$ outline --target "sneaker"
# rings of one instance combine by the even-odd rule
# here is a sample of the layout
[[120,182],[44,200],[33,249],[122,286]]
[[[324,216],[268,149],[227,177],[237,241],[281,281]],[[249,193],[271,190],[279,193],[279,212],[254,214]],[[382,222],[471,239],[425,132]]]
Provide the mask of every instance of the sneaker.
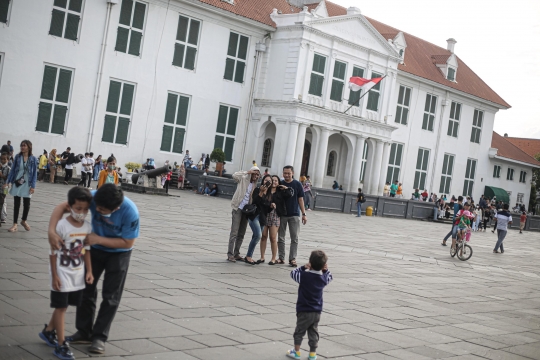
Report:
[[46,323],[45,325],[43,331],[39,333],[39,337],[49,346],[52,347],[56,347],[58,344],[56,333],[54,329],[50,331],[46,331],[47,325]]
[[308,356],[308,360],[316,360],[317,359],[317,355],[312,355],[314,356],[310,355]]
[[0,224],[1,223],[5,224],[6,222],[6,220],[4,219],[2,220],[0,220]]
[[297,359],[301,359],[300,355],[296,352],[294,348],[290,350],[289,350],[286,355],[291,358]]
[[76,333],[70,336],[66,337],[65,341],[69,343],[80,344],[89,344],[91,343],[91,339],[82,335],[78,330]]
[[76,358],[74,356],[70,349],[69,344],[64,341],[63,345],[59,345],[57,344],[55,349],[53,352],[53,354],[62,360],[72,360]]

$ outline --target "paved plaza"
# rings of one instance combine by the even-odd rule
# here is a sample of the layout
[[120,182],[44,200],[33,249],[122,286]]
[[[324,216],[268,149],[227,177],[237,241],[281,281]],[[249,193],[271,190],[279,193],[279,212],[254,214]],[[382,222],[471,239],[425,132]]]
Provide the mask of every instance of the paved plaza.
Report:
[[[450,229],[449,225],[418,221],[376,217],[356,217],[339,213],[309,212],[307,225],[301,228],[298,263],[304,264],[313,248],[321,248],[327,253],[334,280],[325,290],[320,329],[319,357],[346,359],[448,359],[461,360],[484,359],[540,359],[540,234],[510,231],[505,241],[505,254],[492,254],[496,237],[490,232],[472,234],[473,257],[467,263],[449,257],[449,247],[440,246],[442,236]],[[226,255],[230,224],[230,201],[173,190],[170,197],[126,193],[138,206],[141,216],[141,237],[136,241],[124,294],[103,359],[117,360],[124,359],[284,359],[286,351],[292,347],[297,286],[289,276],[290,267],[226,262]],[[50,318],[47,227],[53,206],[64,200],[69,187],[39,183],[28,218],[33,231],[9,234],[3,226],[0,233],[0,359],[54,359],[52,351],[37,336]],[[86,345],[72,345],[76,358],[90,357]],[[74,332],[74,309],[68,309],[66,334]],[[246,251],[251,233],[249,227],[242,253]],[[12,198],[8,196],[10,220],[12,216]],[[307,338],[303,345],[303,357],[307,358]],[[266,259],[272,258],[268,247]]]

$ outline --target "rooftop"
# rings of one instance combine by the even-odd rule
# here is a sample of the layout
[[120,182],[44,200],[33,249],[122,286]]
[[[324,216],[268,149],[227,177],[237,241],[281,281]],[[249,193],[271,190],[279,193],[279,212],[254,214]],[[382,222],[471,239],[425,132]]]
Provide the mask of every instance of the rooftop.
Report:
[[[495,132],[493,132],[491,148],[497,148],[497,156],[526,163],[540,168],[540,162],[527,153],[525,152],[506,138],[502,136]],[[539,143],[540,143],[540,140],[535,140]]]
[[508,137],[504,137],[505,139],[513,144],[529,155],[533,157],[540,155],[540,139],[526,138]]

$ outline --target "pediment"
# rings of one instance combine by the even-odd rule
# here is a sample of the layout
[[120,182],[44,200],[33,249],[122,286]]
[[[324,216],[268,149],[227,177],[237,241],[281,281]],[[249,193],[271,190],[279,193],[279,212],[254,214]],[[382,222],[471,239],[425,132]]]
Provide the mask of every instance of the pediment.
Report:
[[321,1],[318,6],[314,9],[311,10],[311,12],[314,16],[322,18],[328,18],[329,16],[325,1]]

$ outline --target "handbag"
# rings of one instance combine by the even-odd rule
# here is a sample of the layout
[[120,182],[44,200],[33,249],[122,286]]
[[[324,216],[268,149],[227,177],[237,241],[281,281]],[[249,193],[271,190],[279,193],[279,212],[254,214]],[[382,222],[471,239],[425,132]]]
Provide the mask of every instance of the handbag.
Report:
[[242,212],[244,214],[250,216],[255,214],[257,208],[255,204],[248,204],[243,207]]
[[28,159],[24,168],[23,175],[18,179],[14,182],[15,186],[18,187],[24,184],[26,181],[24,178],[25,174],[27,173],[30,159]]

